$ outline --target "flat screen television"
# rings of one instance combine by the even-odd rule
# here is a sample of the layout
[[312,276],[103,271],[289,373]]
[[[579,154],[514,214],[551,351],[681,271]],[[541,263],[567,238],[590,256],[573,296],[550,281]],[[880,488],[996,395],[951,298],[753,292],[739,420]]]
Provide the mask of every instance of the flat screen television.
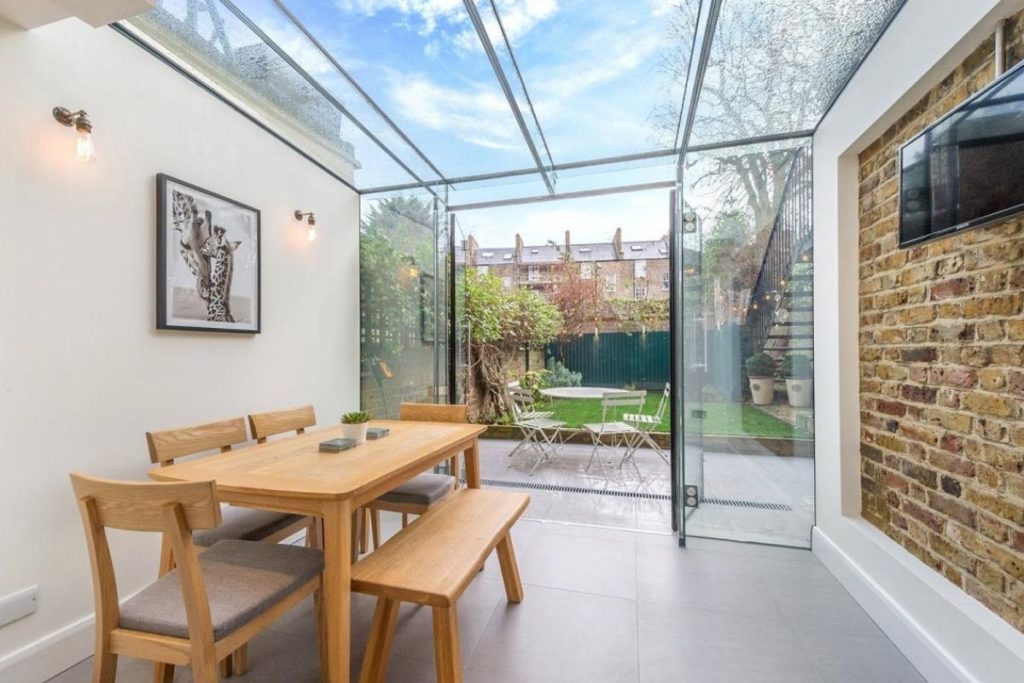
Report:
[[992,223],[1024,211],[1024,62],[948,114],[902,147],[900,155],[900,246],[905,247],[967,229]]

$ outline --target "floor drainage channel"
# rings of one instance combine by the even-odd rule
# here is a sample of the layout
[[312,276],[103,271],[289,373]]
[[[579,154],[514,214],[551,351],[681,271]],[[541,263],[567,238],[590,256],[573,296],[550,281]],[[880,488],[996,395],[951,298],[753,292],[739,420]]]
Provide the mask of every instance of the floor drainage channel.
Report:
[[[574,486],[569,486],[537,482],[482,479],[481,483],[486,486],[500,488],[520,489],[609,496],[633,499],[660,500],[670,501],[672,497],[668,494],[634,491],[600,489]],[[701,503],[705,505],[713,505],[783,511],[792,511],[791,507],[785,504],[714,498],[706,498]]]

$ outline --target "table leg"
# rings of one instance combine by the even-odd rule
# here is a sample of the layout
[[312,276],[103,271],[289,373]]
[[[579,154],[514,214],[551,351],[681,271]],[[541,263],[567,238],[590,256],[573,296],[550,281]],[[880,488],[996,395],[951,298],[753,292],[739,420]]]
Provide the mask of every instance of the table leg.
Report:
[[472,488],[481,488],[480,464],[479,459],[479,440],[474,440],[471,446],[467,448],[464,455],[467,487]]
[[324,649],[327,658],[322,664],[325,669],[323,680],[329,683],[343,683],[349,681],[350,651],[350,593],[352,544],[356,541],[352,534],[352,510],[349,501],[342,501],[330,504],[324,511],[323,524],[323,539],[325,566],[323,597],[324,633]]

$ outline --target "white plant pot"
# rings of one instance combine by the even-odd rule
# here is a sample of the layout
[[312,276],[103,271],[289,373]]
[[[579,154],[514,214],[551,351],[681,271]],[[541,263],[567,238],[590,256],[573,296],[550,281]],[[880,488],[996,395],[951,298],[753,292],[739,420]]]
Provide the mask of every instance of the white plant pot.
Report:
[[787,379],[786,384],[788,399],[791,406],[797,408],[807,408],[811,406],[813,401],[813,379]]
[[755,405],[769,405],[773,402],[774,396],[774,378],[756,377],[750,377],[749,379],[752,397]]
[[358,445],[365,442],[368,428],[368,423],[349,424],[341,423],[342,435],[346,438],[354,439]]

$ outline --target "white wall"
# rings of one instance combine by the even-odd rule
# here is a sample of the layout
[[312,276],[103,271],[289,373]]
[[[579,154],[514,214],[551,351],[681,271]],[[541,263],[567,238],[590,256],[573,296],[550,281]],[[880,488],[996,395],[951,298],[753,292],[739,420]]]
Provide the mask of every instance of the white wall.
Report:
[[[0,629],[0,681],[38,681],[91,653],[92,590],[83,535],[66,474],[73,470],[126,479],[143,479],[149,465],[143,432],[309,402],[314,403],[321,423],[333,422],[341,411],[358,407],[358,198],[354,193],[216,99],[108,28],[93,29],[74,19],[27,32],[0,22],[0,92],[4,93],[0,141],[0,537],[0,596],[33,584],[41,587],[38,613]],[[262,209],[263,334],[253,335],[155,331],[155,174],[164,172]],[[128,595],[156,576],[158,539],[126,534],[114,540],[121,592]],[[54,105],[87,109],[95,127],[98,161],[84,166],[73,159],[74,133],[51,119]],[[317,212],[319,240],[311,244],[290,214],[298,208]],[[39,657],[24,656],[65,639]]]
[[815,137],[815,341],[818,382],[816,393],[817,456],[816,465],[817,525],[813,542],[815,551],[930,681],[1019,682],[1024,676],[1024,636],[860,518],[858,354],[858,154],[974,50],[994,29],[996,20],[1024,7],[1024,0],[910,0],[822,124]]

